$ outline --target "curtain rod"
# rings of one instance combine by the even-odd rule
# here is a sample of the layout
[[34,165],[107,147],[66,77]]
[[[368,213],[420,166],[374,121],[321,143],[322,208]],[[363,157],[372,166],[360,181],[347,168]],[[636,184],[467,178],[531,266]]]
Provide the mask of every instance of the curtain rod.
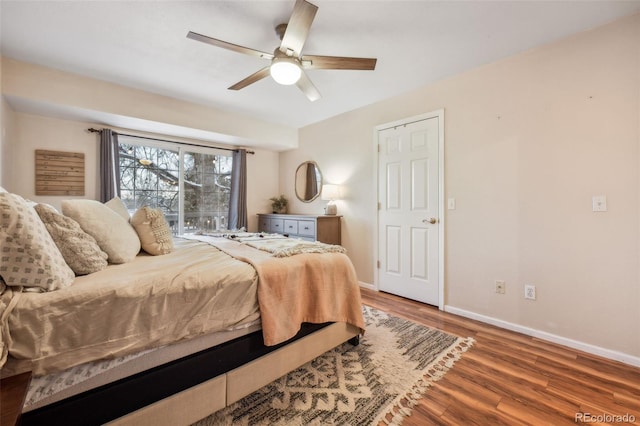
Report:
[[[218,147],[207,145],[199,144],[184,142],[180,142],[163,139],[129,134],[117,132],[114,132],[119,135],[132,137],[144,139],[164,142],[175,143],[192,146],[211,148],[229,151],[233,151],[235,152],[239,150],[237,149]],[[101,133],[103,130],[93,128],[89,128],[88,131],[92,133]],[[246,153],[251,155],[255,154],[255,151],[247,150],[246,149]]]

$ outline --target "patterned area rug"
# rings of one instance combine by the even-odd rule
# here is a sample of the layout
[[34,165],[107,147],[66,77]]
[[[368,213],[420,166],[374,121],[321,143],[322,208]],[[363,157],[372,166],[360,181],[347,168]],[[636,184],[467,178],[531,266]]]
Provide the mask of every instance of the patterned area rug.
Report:
[[326,353],[232,405],[198,422],[195,426],[244,425],[285,425],[289,426],[324,425],[376,425],[381,422],[398,426],[411,412],[411,408],[424,394],[430,385],[441,378],[473,343],[472,338],[461,338],[405,320],[365,306],[363,310],[367,326],[366,332],[356,347],[346,343]]

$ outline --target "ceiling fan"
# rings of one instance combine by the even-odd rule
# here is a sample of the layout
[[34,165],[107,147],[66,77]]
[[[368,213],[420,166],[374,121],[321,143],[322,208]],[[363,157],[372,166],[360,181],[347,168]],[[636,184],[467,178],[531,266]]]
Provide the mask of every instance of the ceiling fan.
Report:
[[279,24],[276,28],[276,32],[281,40],[281,44],[274,50],[273,54],[237,45],[190,31],[187,35],[188,38],[237,52],[270,60],[271,64],[254,73],[228,88],[232,90],[239,90],[270,75],[277,82],[284,85],[296,84],[311,102],[321,98],[320,94],[307,75],[304,70],[309,69],[375,70],[376,58],[364,58],[306,55],[301,54],[318,7],[304,0],[297,0],[288,23]]

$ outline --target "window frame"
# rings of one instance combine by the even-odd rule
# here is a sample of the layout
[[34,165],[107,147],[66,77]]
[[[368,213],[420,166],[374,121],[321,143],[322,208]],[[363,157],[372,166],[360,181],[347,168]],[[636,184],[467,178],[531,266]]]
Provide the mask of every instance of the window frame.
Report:
[[[118,135],[118,145],[122,144],[147,147],[166,150],[175,151],[178,153],[179,168],[178,172],[178,224],[177,235],[184,235],[184,216],[185,212],[184,199],[185,194],[184,187],[184,174],[185,170],[184,159],[186,153],[191,153],[213,155],[219,156],[232,157],[232,155],[228,150],[212,147],[200,146],[176,142],[167,142],[145,139],[132,136]],[[120,162],[117,167],[120,171]]]

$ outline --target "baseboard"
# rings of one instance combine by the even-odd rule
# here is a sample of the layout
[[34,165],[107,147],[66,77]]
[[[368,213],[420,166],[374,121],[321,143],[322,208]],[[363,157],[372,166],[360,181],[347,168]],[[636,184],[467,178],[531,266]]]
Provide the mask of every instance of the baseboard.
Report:
[[365,288],[375,291],[377,290],[373,284],[367,283],[360,281],[359,282],[359,286]]
[[509,330],[565,346],[588,353],[624,363],[636,367],[640,367],[640,357],[636,357],[631,355],[589,344],[549,333],[506,321],[473,312],[447,305],[444,310],[449,313],[475,320]]

